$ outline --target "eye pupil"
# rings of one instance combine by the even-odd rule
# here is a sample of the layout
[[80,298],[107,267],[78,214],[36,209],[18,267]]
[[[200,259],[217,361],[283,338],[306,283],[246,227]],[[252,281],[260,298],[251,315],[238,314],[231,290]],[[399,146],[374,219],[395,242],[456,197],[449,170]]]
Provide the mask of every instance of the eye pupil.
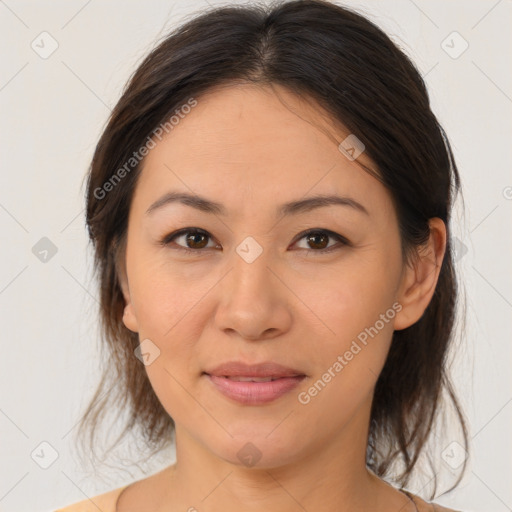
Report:
[[[192,242],[195,243],[196,243],[196,237],[203,237],[203,239],[206,239],[206,235],[203,234],[198,232],[189,232],[188,236],[187,237],[187,244],[192,238]],[[200,247],[195,246],[192,248],[201,248],[207,245],[207,242],[202,245],[198,246]]]
[[326,234],[313,233],[309,235],[308,236],[308,242],[311,242],[312,238],[314,244],[319,244],[323,246],[319,248],[321,249],[326,247],[326,244],[322,244],[322,243],[317,241],[317,238],[323,238],[324,240],[328,239],[328,236],[324,235]]

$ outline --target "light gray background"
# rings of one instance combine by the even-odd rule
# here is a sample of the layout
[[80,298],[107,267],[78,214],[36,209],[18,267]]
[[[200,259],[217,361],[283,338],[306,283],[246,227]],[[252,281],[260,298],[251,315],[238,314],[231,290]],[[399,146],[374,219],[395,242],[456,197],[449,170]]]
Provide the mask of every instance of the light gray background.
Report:
[[[0,0],[1,65],[0,84],[1,133],[0,222],[2,233],[2,263],[0,267],[0,303],[2,335],[0,422],[0,511],[51,510],[109,490],[149,474],[173,461],[152,459],[147,467],[132,469],[129,475],[107,468],[95,479],[85,476],[72,458],[71,434],[98,378],[97,288],[91,280],[91,260],[84,225],[82,181],[101,130],[128,77],[155,41],[190,13],[221,2],[191,1],[30,1]],[[454,378],[469,419],[472,455],[466,477],[457,490],[439,499],[439,503],[466,511],[512,511],[511,450],[512,401],[510,332],[512,299],[510,222],[512,205],[511,146],[512,102],[511,37],[512,1],[483,1],[369,0],[344,2],[369,17],[388,32],[413,59],[426,79],[434,110],[450,137],[462,177],[466,212],[458,200],[453,227],[460,251],[457,265],[464,280],[468,307],[468,324],[462,348],[455,355]],[[57,253],[42,263],[31,250],[45,236],[57,247]],[[47,31],[58,44],[57,50],[45,59],[31,48],[32,43],[40,53],[51,50],[52,40],[41,32]],[[50,460],[52,449],[40,443],[48,442],[59,456],[47,470],[39,465]],[[470,47],[455,59],[466,40]]]

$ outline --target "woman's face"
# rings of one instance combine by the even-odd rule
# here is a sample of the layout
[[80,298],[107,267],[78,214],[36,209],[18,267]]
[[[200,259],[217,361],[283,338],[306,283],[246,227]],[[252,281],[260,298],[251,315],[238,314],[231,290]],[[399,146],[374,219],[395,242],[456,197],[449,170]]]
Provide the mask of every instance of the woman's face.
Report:
[[[405,328],[411,321],[400,301],[407,285],[408,272],[402,261],[397,218],[386,188],[356,164],[373,165],[364,152],[352,162],[318,126],[331,130],[341,143],[348,135],[330,124],[325,114],[281,87],[276,88],[288,107],[268,88],[246,85],[214,90],[204,96],[148,154],[135,191],[130,210],[123,287],[126,301],[124,324],[140,336],[147,374],[161,403],[176,424],[178,438],[187,438],[214,456],[233,463],[271,467],[293,462],[355,435],[364,444],[374,386],[385,361],[394,329]],[[300,377],[279,378],[276,384],[238,381],[210,376],[216,366],[232,361],[252,365],[270,361],[291,369]],[[170,192],[199,196],[221,206],[213,213],[173,200],[147,211],[150,206]],[[285,216],[280,210],[283,205],[319,195],[333,195],[354,201],[311,208],[290,208]],[[170,234],[189,227],[171,241]]]

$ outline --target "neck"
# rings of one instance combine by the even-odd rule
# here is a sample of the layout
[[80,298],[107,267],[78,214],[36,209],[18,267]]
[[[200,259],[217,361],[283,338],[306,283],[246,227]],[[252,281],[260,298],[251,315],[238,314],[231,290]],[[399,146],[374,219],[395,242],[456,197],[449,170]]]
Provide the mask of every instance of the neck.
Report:
[[377,510],[379,501],[382,496],[384,483],[366,468],[366,452],[368,428],[368,408],[363,408],[341,432],[333,432],[329,443],[324,439],[312,439],[312,435],[304,434],[304,450],[298,451],[283,464],[283,459],[276,458],[262,466],[249,467],[222,459],[189,435],[187,431],[176,424],[176,452],[177,460],[173,472],[173,491],[169,489],[169,502],[176,506],[178,500],[182,510],[211,512],[215,511],[232,512],[242,510],[252,512],[296,512],[300,510],[327,510],[348,511]]

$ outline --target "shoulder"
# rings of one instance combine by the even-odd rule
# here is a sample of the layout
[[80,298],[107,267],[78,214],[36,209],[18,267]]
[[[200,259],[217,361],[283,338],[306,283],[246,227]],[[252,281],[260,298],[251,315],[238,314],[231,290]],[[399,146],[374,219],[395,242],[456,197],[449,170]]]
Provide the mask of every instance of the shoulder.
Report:
[[432,512],[461,512],[463,511],[447,508],[436,503],[431,503],[429,504],[431,508],[428,510],[432,510]]
[[137,510],[144,510],[144,508],[150,508],[160,499],[161,493],[167,489],[169,478],[173,475],[174,465],[165,468],[157,473],[92,498],[86,499],[55,511],[53,512],[116,512],[116,507],[120,510],[124,510],[129,505],[130,509]]
[[431,502],[427,502],[415,495],[413,495],[414,502],[417,506],[419,512],[463,512],[461,511],[447,508],[436,503]]
[[123,490],[129,486],[125,484],[125,486],[115,489],[91,498],[86,499],[55,511],[56,512],[98,512],[99,509],[103,512],[115,512],[116,502]]
[[438,504],[434,504],[434,503],[430,505],[433,505],[434,507],[433,511],[438,512],[463,512],[463,511],[447,508],[442,506]]

